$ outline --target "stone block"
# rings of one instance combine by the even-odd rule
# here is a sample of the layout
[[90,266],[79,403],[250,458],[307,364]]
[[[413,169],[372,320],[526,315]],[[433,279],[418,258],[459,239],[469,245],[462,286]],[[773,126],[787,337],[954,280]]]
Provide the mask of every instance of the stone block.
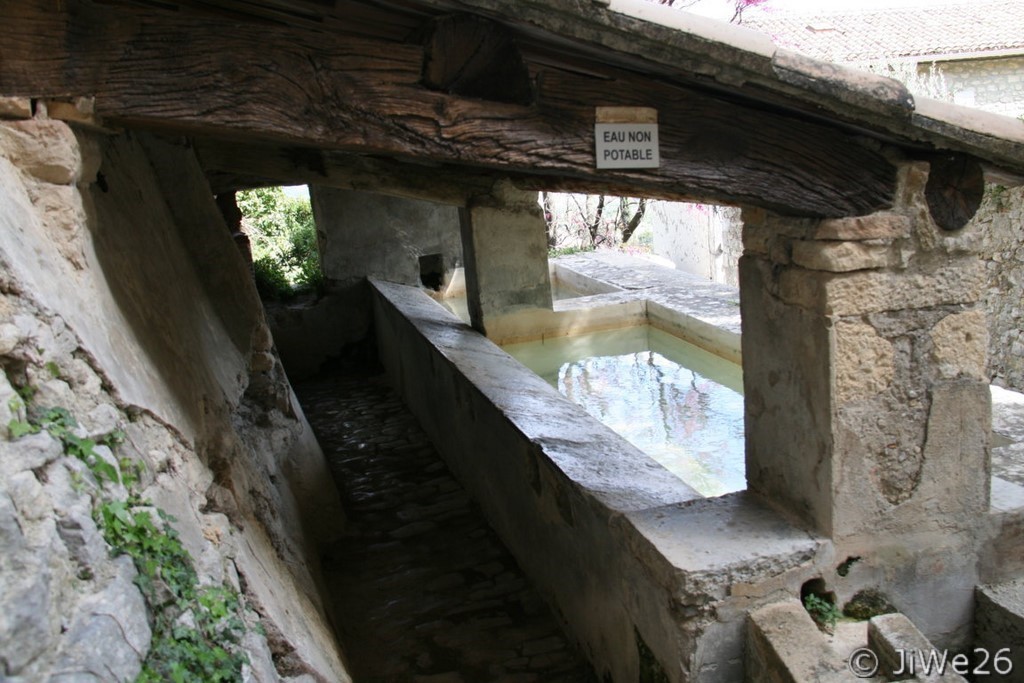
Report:
[[985,274],[982,262],[973,258],[950,262],[929,272],[914,273],[900,272],[861,271],[849,273],[830,273],[799,268],[786,268],[778,277],[778,292],[783,301],[828,315],[856,315],[876,312],[973,303],[979,301],[984,291]]
[[887,390],[892,383],[895,371],[895,351],[892,343],[880,335],[871,325],[855,320],[840,320],[834,327],[835,350],[834,363],[836,402],[840,404],[869,397]]
[[[868,645],[878,658],[881,670],[893,680],[905,680],[905,676],[893,672],[913,670],[919,672],[912,680],[939,683],[949,683],[962,682],[967,680],[949,669],[942,673],[937,670],[924,671],[928,666],[929,655],[934,651],[938,657],[942,655],[904,614],[893,613],[873,617],[868,624]],[[922,667],[921,656],[926,661]]]
[[828,645],[824,637],[801,604],[795,601],[772,604],[752,612],[749,617],[745,680],[749,683],[803,683],[807,681],[829,682],[849,681],[850,675],[838,656]]
[[985,314],[981,309],[948,315],[938,322],[932,329],[930,333],[933,345],[932,356],[941,377],[949,379],[963,377],[987,381],[988,328]]
[[[994,659],[997,654],[1008,656],[1012,665],[1012,670],[1009,674],[997,679],[1009,683],[1024,683],[1024,651],[1021,646],[1024,641],[1024,579],[997,585],[979,586],[975,592],[976,607],[975,616],[975,647],[984,648]],[[1005,669],[995,669],[995,662],[990,661],[990,669],[997,672]],[[1009,651],[999,652],[1010,647]]]
[[55,668],[59,671],[93,672],[101,680],[135,680],[141,670],[142,660],[149,647],[151,635],[146,606],[140,591],[133,582],[136,572],[132,560],[125,555],[116,560],[117,572],[112,580],[103,590],[84,599],[79,605],[60,649]]
[[907,216],[889,213],[881,213],[868,216],[839,218],[822,220],[813,232],[814,239],[821,240],[893,240],[909,237],[911,233],[911,219]]
[[844,241],[810,241],[798,240],[792,244],[792,262],[807,269],[834,272],[845,272],[899,266],[901,258],[898,250],[888,245],[872,244]]
[[49,120],[0,122],[0,153],[9,158],[12,163],[40,181],[57,184],[70,184],[79,181],[83,170],[78,141],[73,131],[64,122]]
[[31,100],[26,97],[0,97],[0,118],[11,119],[28,119],[32,117],[32,111]]

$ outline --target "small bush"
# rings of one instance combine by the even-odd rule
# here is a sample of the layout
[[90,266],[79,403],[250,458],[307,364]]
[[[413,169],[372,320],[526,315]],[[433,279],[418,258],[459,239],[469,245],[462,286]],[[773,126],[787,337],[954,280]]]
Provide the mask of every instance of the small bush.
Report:
[[325,281],[322,272],[315,224],[309,200],[287,197],[279,186],[239,192],[237,198],[238,205],[243,215],[243,228],[249,238],[253,259],[254,275],[259,292],[264,298],[287,299],[299,293],[310,291],[322,292]]

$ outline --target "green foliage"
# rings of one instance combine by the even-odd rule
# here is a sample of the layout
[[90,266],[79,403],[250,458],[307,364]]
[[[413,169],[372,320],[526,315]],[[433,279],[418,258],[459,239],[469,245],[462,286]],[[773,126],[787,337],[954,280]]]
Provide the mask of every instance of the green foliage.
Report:
[[116,484],[121,482],[118,468],[100,456],[95,450],[97,443],[91,439],[78,437],[73,431],[79,426],[77,422],[67,409],[60,407],[55,407],[44,410],[39,418],[38,425],[63,443],[65,453],[75,457],[84,462],[99,482],[108,481]]
[[61,373],[58,365],[55,362],[51,361],[46,363],[44,367],[50,375],[54,378],[59,378]]
[[309,200],[287,197],[279,186],[239,192],[237,196],[238,205],[243,215],[243,225],[251,245],[256,282],[262,296],[285,299],[301,292],[322,290],[324,283],[320,262],[315,225]]
[[[124,554],[132,558],[138,572],[136,582],[153,614],[153,635],[150,649],[137,682],[173,681],[179,683],[233,682],[242,680],[241,670],[248,657],[236,646],[245,630],[239,598],[235,591],[223,586],[200,587],[192,559],[172,525],[175,520],[161,509],[153,507],[132,491],[127,500],[99,498],[92,512],[114,556]],[[116,465],[96,452],[97,441],[76,435],[79,425],[70,411],[62,407],[40,409],[28,405],[28,421],[13,419],[8,426],[12,439],[46,430],[62,443],[65,454],[83,461],[98,481],[120,482],[133,490],[141,475],[140,465],[127,458],[120,458]],[[116,429],[98,439],[98,443],[112,449],[123,443],[126,436],[122,430]],[[72,482],[76,490],[84,490],[85,484],[77,472],[72,472]],[[24,406],[12,404],[12,409],[19,411]]]
[[819,628],[830,631],[834,628],[837,621],[841,615],[841,613],[834,603],[824,598],[814,594],[808,594],[803,600],[803,604],[805,608],[814,621],[818,624]]
[[139,572],[136,582],[155,614],[152,645],[142,672],[136,681],[241,681],[241,667],[247,660],[243,653],[224,647],[230,644],[237,644],[245,626],[238,616],[240,608],[237,594],[224,587],[199,587],[191,558],[171,524],[174,520],[160,509],[139,508],[143,501],[131,498],[127,501],[107,501],[98,508],[98,521],[115,554],[126,554],[132,557]]

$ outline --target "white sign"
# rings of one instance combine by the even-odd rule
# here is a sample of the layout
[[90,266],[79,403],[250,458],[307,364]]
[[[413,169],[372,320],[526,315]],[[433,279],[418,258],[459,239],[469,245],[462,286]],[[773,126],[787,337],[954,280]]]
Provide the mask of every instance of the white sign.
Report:
[[596,165],[597,169],[636,168],[659,168],[660,160],[657,123],[595,123]]

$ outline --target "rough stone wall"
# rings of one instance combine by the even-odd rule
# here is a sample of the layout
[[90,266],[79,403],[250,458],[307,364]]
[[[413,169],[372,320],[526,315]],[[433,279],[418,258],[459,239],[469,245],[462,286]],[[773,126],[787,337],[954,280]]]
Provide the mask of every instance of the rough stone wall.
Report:
[[[150,648],[154,614],[136,585],[137,567],[126,554],[113,558],[98,511],[107,503],[125,501],[131,511],[162,509],[169,515],[202,585],[223,585],[241,594],[247,627],[240,646],[248,659],[247,680],[349,680],[319,594],[315,545],[337,533],[341,512],[317,446],[282,373],[257,297],[189,148],[143,135],[101,136],[77,130],[25,107],[5,107],[5,113],[22,119],[0,121],[0,363],[0,546],[0,673],[12,680],[46,680],[59,673],[80,680],[134,680]],[[74,436],[96,440],[123,431],[121,445],[96,445],[94,452],[108,469],[88,464],[48,429],[22,436],[8,424],[38,421],[42,408],[65,408],[79,425]],[[105,482],[97,473],[137,470],[138,481]]]
[[[1017,56],[992,59],[961,60],[941,62],[937,63],[937,69],[943,76],[949,92],[953,94],[958,103],[1014,117],[1024,114],[1024,57]],[[917,68],[922,72],[927,71],[932,63],[923,63]]]
[[834,539],[838,558],[858,558],[848,573],[825,577],[842,601],[860,588],[873,587],[889,594],[894,604],[940,644],[963,642],[969,630],[983,519],[988,510],[990,405],[986,367],[988,340],[982,300],[986,270],[977,254],[982,238],[977,224],[949,234],[935,227],[922,196],[929,169],[925,164],[906,164],[901,170],[900,188],[894,210],[869,216],[820,221],[777,218],[758,211],[744,211],[744,255],[740,266],[749,489],[771,498]]
[[987,187],[984,201],[972,222],[982,234],[982,257],[985,262],[986,283],[985,302],[990,335],[989,358],[989,375],[995,384],[1024,391],[1024,273],[1024,187],[1007,188],[992,185]]

